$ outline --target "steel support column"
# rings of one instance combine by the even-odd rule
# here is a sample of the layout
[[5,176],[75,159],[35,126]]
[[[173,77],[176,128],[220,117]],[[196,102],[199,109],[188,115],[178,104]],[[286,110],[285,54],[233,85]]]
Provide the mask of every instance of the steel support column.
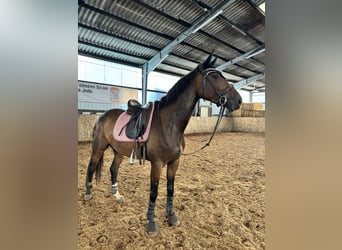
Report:
[[147,81],[148,75],[147,66],[148,65],[144,64],[142,70],[142,103],[143,105],[147,103]]

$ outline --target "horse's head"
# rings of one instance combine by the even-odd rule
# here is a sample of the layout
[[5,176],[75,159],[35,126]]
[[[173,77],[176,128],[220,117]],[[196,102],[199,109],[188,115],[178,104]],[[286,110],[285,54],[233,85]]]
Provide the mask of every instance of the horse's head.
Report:
[[218,106],[223,106],[227,108],[230,112],[240,108],[242,101],[242,99],[240,95],[237,91],[232,84],[228,83],[220,71],[214,68],[214,65],[216,61],[217,57],[212,60],[212,53],[206,60],[203,64],[199,65],[198,69],[201,72],[202,78],[201,90],[198,91],[200,97],[210,101],[214,103]]

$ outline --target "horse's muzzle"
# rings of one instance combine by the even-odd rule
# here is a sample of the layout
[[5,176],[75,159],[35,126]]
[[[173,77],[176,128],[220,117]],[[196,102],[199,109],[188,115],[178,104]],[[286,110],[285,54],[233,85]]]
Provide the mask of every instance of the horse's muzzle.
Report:
[[230,98],[226,97],[227,99],[227,101],[223,104],[225,108],[226,107],[229,111],[230,112],[231,112],[235,110],[239,109],[242,103],[242,99],[238,92],[236,92],[236,96],[235,94],[234,98]]

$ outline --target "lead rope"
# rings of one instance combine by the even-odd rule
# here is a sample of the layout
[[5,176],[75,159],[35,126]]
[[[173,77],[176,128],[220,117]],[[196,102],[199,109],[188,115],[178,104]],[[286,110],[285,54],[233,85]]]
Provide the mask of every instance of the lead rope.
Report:
[[222,105],[220,109],[219,115],[214,129],[210,138],[208,142],[199,149],[193,152],[189,153],[182,153],[182,155],[186,156],[194,154],[202,150],[206,147],[210,145],[210,143],[214,136],[218,127],[219,127],[219,125],[222,119],[225,107]]

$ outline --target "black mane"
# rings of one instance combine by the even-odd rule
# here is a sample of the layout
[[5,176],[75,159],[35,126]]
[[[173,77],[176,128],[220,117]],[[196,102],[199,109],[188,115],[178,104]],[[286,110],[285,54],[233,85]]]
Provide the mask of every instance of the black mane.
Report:
[[173,103],[177,97],[189,87],[193,80],[196,74],[195,73],[196,69],[191,72],[185,76],[178,80],[178,82],[169,90],[165,96],[160,99],[160,107],[168,106],[169,105]]

